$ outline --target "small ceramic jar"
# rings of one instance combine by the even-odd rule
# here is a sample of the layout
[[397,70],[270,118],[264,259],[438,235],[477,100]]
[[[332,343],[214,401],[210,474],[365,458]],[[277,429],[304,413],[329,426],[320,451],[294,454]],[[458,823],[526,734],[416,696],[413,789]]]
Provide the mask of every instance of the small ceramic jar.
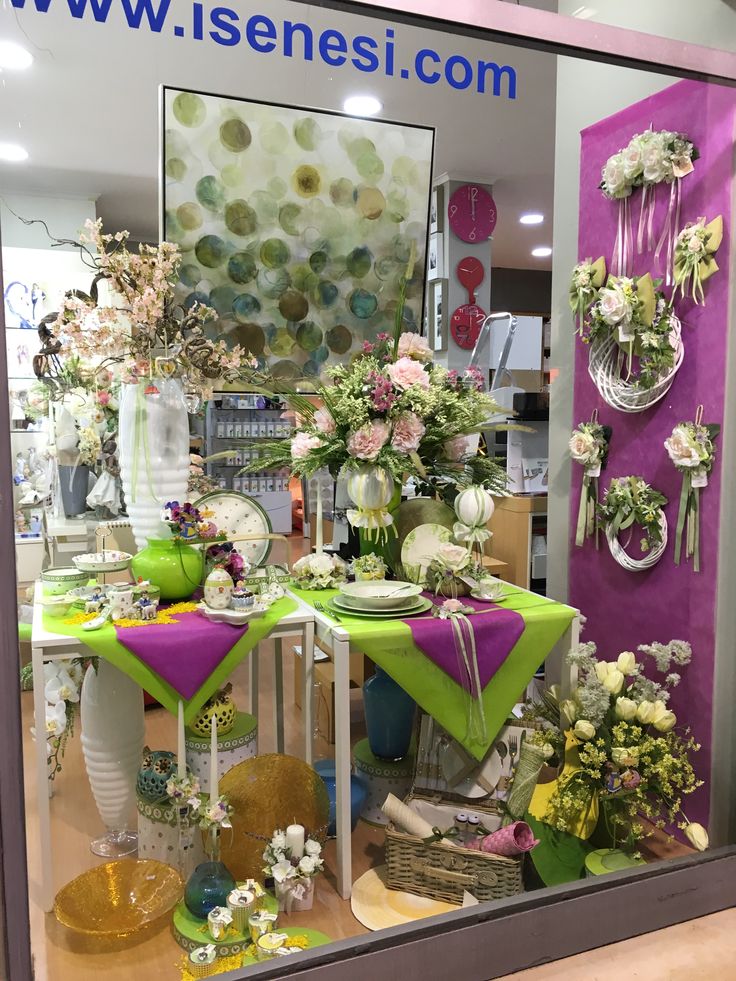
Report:
[[231,578],[224,568],[217,566],[210,573],[205,580],[204,589],[204,599],[207,606],[217,610],[224,610],[229,607],[233,590],[233,583]]
[[187,966],[190,974],[196,978],[205,978],[210,977],[213,973],[215,968],[216,952],[215,946],[211,944],[204,946],[198,947],[189,954]]
[[134,587],[131,585],[120,585],[113,587],[109,594],[111,609],[111,615],[113,620],[128,618],[134,617]]
[[287,934],[270,932],[259,937],[255,944],[256,950],[256,956],[258,960],[266,960],[276,956],[278,951],[284,947],[289,938]]
[[237,888],[228,894],[227,901],[227,906],[232,916],[232,922],[236,929],[243,935],[247,935],[249,917],[253,910],[256,900],[256,896],[254,892],[243,888]]
[[211,938],[215,941],[222,941],[225,937],[228,927],[233,921],[233,916],[230,909],[222,907],[215,907],[208,913],[208,928]]

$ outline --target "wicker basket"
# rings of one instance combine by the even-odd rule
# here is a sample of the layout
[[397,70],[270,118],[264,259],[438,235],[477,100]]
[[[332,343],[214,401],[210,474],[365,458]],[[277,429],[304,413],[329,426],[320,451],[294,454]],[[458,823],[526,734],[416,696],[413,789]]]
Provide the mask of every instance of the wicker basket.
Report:
[[[462,904],[464,891],[471,893],[478,901],[483,902],[510,897],[523,892],[522,872],[523,856],[511,858],[443,844],[436,842],[428,845],[422,839],[399,830],[390,823],[386,830],[387,884],[388,888],[458,905]],[[472,811],[480,816],[486,815],[498,824],[499,812],[494,806],[465,801],[465,806],[472,806]],[[458,806],[452,796],[442,797],[411,794],[404,800],[408,806],[413,799],[443,804],[452,803]]]

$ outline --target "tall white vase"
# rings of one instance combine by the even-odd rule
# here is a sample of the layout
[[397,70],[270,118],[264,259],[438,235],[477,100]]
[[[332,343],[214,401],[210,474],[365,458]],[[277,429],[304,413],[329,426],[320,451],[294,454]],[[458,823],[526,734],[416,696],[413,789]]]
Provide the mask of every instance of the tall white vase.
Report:
[[145,741],[143,690],[131,679],[100,656],[97,671],[91,665],[86,671],[81,696],[81,742],[88,776],[99,814],[108,833],[92,842],[93,853],[115,858],[133,852],[137,846],[137,835],[128,829],[135,827],[136,780]]
[[119,425],[119,456],[123,489],[127,511],[138,548],[145,548],[149,538],[168,537],[168,531],[161,520],[161,509],[170,500],[186,501],[189,470],[189,433],[187,409],[181,382],[178,378],[157,378],[151,380],[159,395],[145,395],[147,384],[143,379],[136,385],[121,385]]

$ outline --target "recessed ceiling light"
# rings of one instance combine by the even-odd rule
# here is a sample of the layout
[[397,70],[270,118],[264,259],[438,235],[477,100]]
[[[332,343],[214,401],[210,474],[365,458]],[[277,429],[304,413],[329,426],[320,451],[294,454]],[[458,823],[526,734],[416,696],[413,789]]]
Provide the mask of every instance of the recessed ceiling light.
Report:
[[358,116],[372,116],[377,114],[382,110],[383,105],[376,97],[368,95],[358,95],[347,98],[344,102],[343,107],[345,112],[351,115]]
[[27,50],[20,45],[10,41],[0,40],[0,68],[11,70],[20,70],[27,69],[33,63],[33,57]]
[[28,153],[24,148],[17,144],[7,143],[0,143],[0,161],[13,162],[22,162],[28,159]]
[[527,225],[534,225],[541,224],[544,220],[544,215],[540,213],[535,213],[526,213],[521,215],[519,219],[520,223]]
[[533,257],[549,257],[552,253],[552,247],[543,246],[534,248],[531,253]]

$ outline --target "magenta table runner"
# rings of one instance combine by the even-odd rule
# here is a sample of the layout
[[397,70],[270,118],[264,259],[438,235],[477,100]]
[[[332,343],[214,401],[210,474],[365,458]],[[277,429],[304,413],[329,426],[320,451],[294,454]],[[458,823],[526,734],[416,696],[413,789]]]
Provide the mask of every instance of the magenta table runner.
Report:
[[[482,612],[480,616],[470,615],[469,620],[475,635],[478,667],[481,690],[485,687],[504,662],[525,630],[524,620],[521,614],[494,604],[463,597],[462,603]],[[408,618],[402,621],[411,629],[414,645],[458,684],[473,694],[468,676],[456,649],[455,635],[450,621],[428,617]],[[426,592],[425,597],[440,605],[444,601]]]
[[248,630],[248,625],[240,627],[210,621],[196,612],[177,613],[177,624],[151,624],[144,627],[115,627],[118,640],[122,644],[162,678],[186,700],[192,698]]

